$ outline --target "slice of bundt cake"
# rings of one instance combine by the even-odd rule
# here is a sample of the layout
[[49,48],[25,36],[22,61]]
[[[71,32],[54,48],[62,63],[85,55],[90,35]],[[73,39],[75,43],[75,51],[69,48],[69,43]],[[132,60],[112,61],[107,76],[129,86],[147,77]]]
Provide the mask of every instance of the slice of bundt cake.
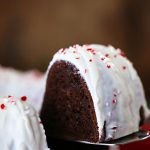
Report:
[[45,93],[45,96],[41,113],[41,118],[45,128],[47,136],[50,136],[75,140],[82,140],[92,142],[100,142],[119,138],[137,131],[142,120],[149,115],[149,111],[147,107],[141,82],[137,74],[130,61],[126,58],[124,53],[120,49],[115,49],[111,46],[91,45],[82,45],[84,46],[75,45],[75,46],[59,50],[54,56],[48,68],[47,75],[47,81]]

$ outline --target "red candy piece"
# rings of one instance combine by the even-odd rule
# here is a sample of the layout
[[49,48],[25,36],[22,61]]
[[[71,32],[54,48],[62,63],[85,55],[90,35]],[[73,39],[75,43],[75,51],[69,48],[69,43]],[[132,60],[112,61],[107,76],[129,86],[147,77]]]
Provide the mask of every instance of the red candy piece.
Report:
[[91,51],[93,49],[91,48],[87,48],[87,51]]
[[101,58],[102,62],[105,58],[103,57]]
[[95,50],[91,48],[88,48],[87,51],[89,51],[94,55],[96,55]]
[[114,94],[115,97],[117,97],[117,94]]
[[121,56],[126,57],[126,55],[122,50],[120,53]]
[[1,104],[0,108],[1,106],[1,109],[3,109],[5,108],[5,104]]
[[126,66],[121,67],[123,68],[124,71],[126,68]]
[[107,65],[107,68],[111,68],[111,65]]
[[92,59],[89,59],[89,62],[92,62]]
[[80,57],[75,58],[78,59],[80,59]]
[[22,101],[26,101],[27,99],[27,97],[26,96],[22,96],[21,99]]
[[109,57],[109,54],[105,54],[105,57]]
[[114,104],[117,102],[116,99],[113,99],[112,102]]

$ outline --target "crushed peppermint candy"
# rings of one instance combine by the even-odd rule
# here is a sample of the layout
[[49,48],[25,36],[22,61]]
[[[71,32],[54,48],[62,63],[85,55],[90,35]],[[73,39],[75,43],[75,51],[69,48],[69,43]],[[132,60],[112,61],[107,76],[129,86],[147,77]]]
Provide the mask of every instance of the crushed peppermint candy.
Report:
[[95,50],[91,48],[87,48],[87,51],[91,52],[93,55],[97,55],[96,54]]
[[109,54],[105,54],[105,57],[109,57]]
[[113,97],[117,97],[117,94],[116,93],[112,94],[115,96]]
[[107,68],[110,69],[111,67],[111,65],[107,65]]
[[121,50],[120,54],[122,57],[126,57],[126,54],[122,51]]
[[126,66],[121,67],[124,69],[122,70],[126,70]]
[[112,102],[114,104],[118,101],[115,99],[113,99]]
[[27,97],[26,96],[22,96],[21,99],[22,101],[26,101],[27,99]]
[[92,62],[92,59],[89,59],[89,62]]
[[102,57],[101,59],[102,61],[105,60],[105,57]]

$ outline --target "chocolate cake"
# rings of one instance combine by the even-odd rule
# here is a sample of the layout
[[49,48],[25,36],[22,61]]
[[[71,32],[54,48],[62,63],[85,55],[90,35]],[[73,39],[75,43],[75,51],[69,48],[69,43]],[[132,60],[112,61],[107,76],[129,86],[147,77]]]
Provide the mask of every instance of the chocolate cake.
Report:
[[126,135],[130,134],[139,130],[139,125],[143,119],[149,115],[149,111],[147,107],[143,89],[141,82],[136,72],[131,63],[120,49],[116,49],[111,46],[93,45],[82,45],[84,46],[75,45],[75,46],[59,50],[54,56],[52,61],[51,61],[47,71],[47,80],[44,100],[41,114],[41,118],[45,128],[47,136],[69,139],[70,140],[77,140],[93,142],[101,142],[116,139]]

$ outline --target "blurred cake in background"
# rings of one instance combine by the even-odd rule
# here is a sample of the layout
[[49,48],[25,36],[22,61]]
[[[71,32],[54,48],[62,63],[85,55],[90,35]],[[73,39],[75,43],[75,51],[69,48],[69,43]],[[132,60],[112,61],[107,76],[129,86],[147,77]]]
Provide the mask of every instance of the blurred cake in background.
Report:
[[0,98],[0,149],[5,150],[48,150],[45,133],[43,126],[39,117],[35,110],[27,101],[27,97],[25,96],[24,96],[20,98],[21,99],[10,96],[6,97]]
[[44,90],[45,86],[45,75],[36,70],[32,70],[24,72],[18,71],[12,68],[5,68],[1,66],[0,67],[0,96],[13,95],[17,97],[21,97],[22,95],[26,95],[29,99],[29,101],[34,108],[39,112],[40,111],[43,99]]

